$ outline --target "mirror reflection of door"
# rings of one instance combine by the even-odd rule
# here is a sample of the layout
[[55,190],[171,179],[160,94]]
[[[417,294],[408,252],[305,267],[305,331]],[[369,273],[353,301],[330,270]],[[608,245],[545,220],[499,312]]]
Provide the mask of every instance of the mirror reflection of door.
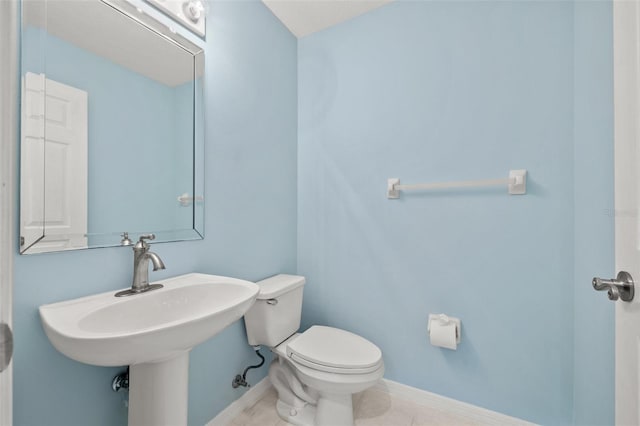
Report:
[[[87,92],[52,80],[33,73],[25,73],[25,93],[32,93],[32,96],[25,96],[24,110],[35,116],[38,111],[46,111],[45,132],[46,137],[42,137],[39,126],[23,126],[22,147],[23,166],[28,168],[23,171],[22,208],[27,212],[41,212],[44,207],[43,213],[21,223],[21,235],[24,239],[25,244],[30,243],[30,252],[44,252],[83,248],[87,247],[87,161],[88,97]],[[39,196],[40,192],[37,187],[44,184],[44,205]],[[43,84],[46,89],[46,105],[40,105],[45,97],[42,90]],[[34,238],[40,231],[44,227],[44,237]],[[39,166],[32,171],[33,165]],[[43,161],[43,168],[38,168]],[[44,148],[38,145],[44,143]]]
[[20,251],[22,252],[30,247],[44,236],[44,127],[43,123],[44,115],[44,74],[27,73],[23,78],[22,85],[21,145],[20,150],[21,163],[20,168],[21,176],[20,183],[21,187],[20,194]]

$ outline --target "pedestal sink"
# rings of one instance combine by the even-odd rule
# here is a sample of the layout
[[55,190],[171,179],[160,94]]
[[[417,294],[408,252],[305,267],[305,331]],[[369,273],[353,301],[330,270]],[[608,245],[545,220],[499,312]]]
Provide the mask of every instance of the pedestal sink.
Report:
[[45,332],[54,347],[69,358],[88,364],[102,366],[130,366],[129,425],[187,425],[188,366],[189,352],[193,347],[212,337],[237,320],[251,307],[258,293],[258,286],[248,281],[219,276],[193,273],[160,281],[164,288],[124,298],[114,298],[115,291],[41,306],[39,310]]

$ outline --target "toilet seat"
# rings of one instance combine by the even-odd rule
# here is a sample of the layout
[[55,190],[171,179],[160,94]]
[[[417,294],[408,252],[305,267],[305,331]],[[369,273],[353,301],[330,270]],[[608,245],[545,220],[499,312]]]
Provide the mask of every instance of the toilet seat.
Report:
[[362,337],[344,330],[323,326],[313,326],[306,331],[288,342],[286,346],[286,355],[294,362],[318,371],[341,374],[366,374],[379,370],[382,364],[382,355],[380,349],[375,345]]

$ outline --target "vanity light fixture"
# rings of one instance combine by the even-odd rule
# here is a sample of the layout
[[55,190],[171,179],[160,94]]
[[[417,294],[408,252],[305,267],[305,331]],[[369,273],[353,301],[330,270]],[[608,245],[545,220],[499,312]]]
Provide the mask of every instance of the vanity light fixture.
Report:
[[206,31],[205,22],[206,18],[207,4],[205,0],[145,0],[159,9],[167,15],[196,34],[202,37],[206,36]]
[[183,9],[185,16],[193,22],[196,23],[202,18],[205,11],[205,7],[201,0],[190,0],[183,3]]

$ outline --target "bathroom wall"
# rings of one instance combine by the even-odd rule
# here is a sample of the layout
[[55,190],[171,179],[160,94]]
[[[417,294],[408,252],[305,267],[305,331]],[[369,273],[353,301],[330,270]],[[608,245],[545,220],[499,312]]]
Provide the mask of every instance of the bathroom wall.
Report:
[[[574,100],[607,101],[611,88],[593,87],[611,75],[606,73],[606,38],[596,44],[596,58],[587,58],[588,41],[611,29],[601,23],[611,14],[584,16],[597,22],[595,30],[579,19],[580,67],[595,61],[599,71],[574,74],[574,5],[570,2],[422,2],[398,1],[346,23],[298,40],[298,94],[299,104],[298,273],[306,275],[304,325],[318,323],[347,328],[377,343],[384,353],[386,378],[541,424],[571,424],[573,420],[574,357],[574,297],[588,298],[582,288],[574,293],[574,248],[583,241],[574,240],[574,232],[584,232],[587,222],[574,226],[574,208],[585,208],[589,192],[574,199],[574,173],[579,177],[601,152],[610,162],[610,106],[585,106],[574,130]],[[386,178],[397,177],[404,183],[433,182],[506,177],[510,168],[529,170],[526,196],[508,196],[506,188],[403,193],[399,200],[386,199]],[[455,352],[429,345],[426,327],[428,313],[443,313],[462,319],[462,343]],[[578,155],[580,170],[574,168],[574,131],[589,133],[595,128],[604,140],[589,136],[590,150]],[[588,339],[581,329],[580,349],[609,343],[598,326],[597,334]],[[610,178],[587,191],[597,191],[598,207],[611,198]],[[580,252],[581,268],[611,246]],[[600,215],[596,220],[606,226],[595,236],[610,243],[612,229]],[[591,377],[608,389],[611,381],[598,372]],[[580,301],[580,327],[588,306]],[[596,419],[611,423],[610,411]],[[596,175],[609,176],[610,165]],[[597,32],[583,40],[587,28]],[[596,269],[607,266],[610,255]],[[600,351],[609,360],[610,350]]]
[[[194,187],[194,178],[187,173],[173,173],[172,183],[176,196],[186,193],[191,194],[198,194],[198,189]],[[194,104],[193,96],[194,90],[194,83],[196,88],[201,87],[201,76],[194,82],[188,82],[174,88],[174,102],[178,105],[186,105],[190,100],[190,104]],[[173,164],[177,165],[176,170],[188,170],[193,167],[194,150],[184,150],[177,144],[173,144]],[[194,107],[189,108],[179,108],[174,118],[176,132],[180,129],[186,129],[193,128],[193,117]],[[177,209],[173,209],[174,216],[173,223],[180,224],[188,224],[189,229],[193,224],[194,220],[192,207],[181,206]],[[184,135],[184,138],[194,138],[193,133]],[[205,105],[200,101],[195,98],[195,105]],[[196,167],[201,167],[199,163]],[[196,207],[201,204],[196,203]]]
[[[296,84],[296,41],[260,1],[212,1],[210,7],[206,48],[206,104],[205,240],[201,241],[155,244],[151,248],[161,256],[167,266],[166,271],[150,273],[154,280],[194,271],[226,275],[256,280],[281,272],[295,272],[296,264],[296,170],[296,121],[297,107]],[[105,291],[113,291],[131,285],[132,249],[123,247],[16,257],[15,264],[14,307],[15,345],[14,372],[14,422],[15,426],[64,425],[125,425],[127,412],[121,395],[111,392],[111,378],[123,369],[89,366],[67,359],[51,346],[42,330],[37,310],[39,305]],[[233,376],[258,359],[246,342],[243,323],[237,322],[219,335],[193,350],[190,358],[189,424],[203,425],[246,390],[230,387]],[[249,373],[250,382],[255,383],[267,374],[265,369]]]

